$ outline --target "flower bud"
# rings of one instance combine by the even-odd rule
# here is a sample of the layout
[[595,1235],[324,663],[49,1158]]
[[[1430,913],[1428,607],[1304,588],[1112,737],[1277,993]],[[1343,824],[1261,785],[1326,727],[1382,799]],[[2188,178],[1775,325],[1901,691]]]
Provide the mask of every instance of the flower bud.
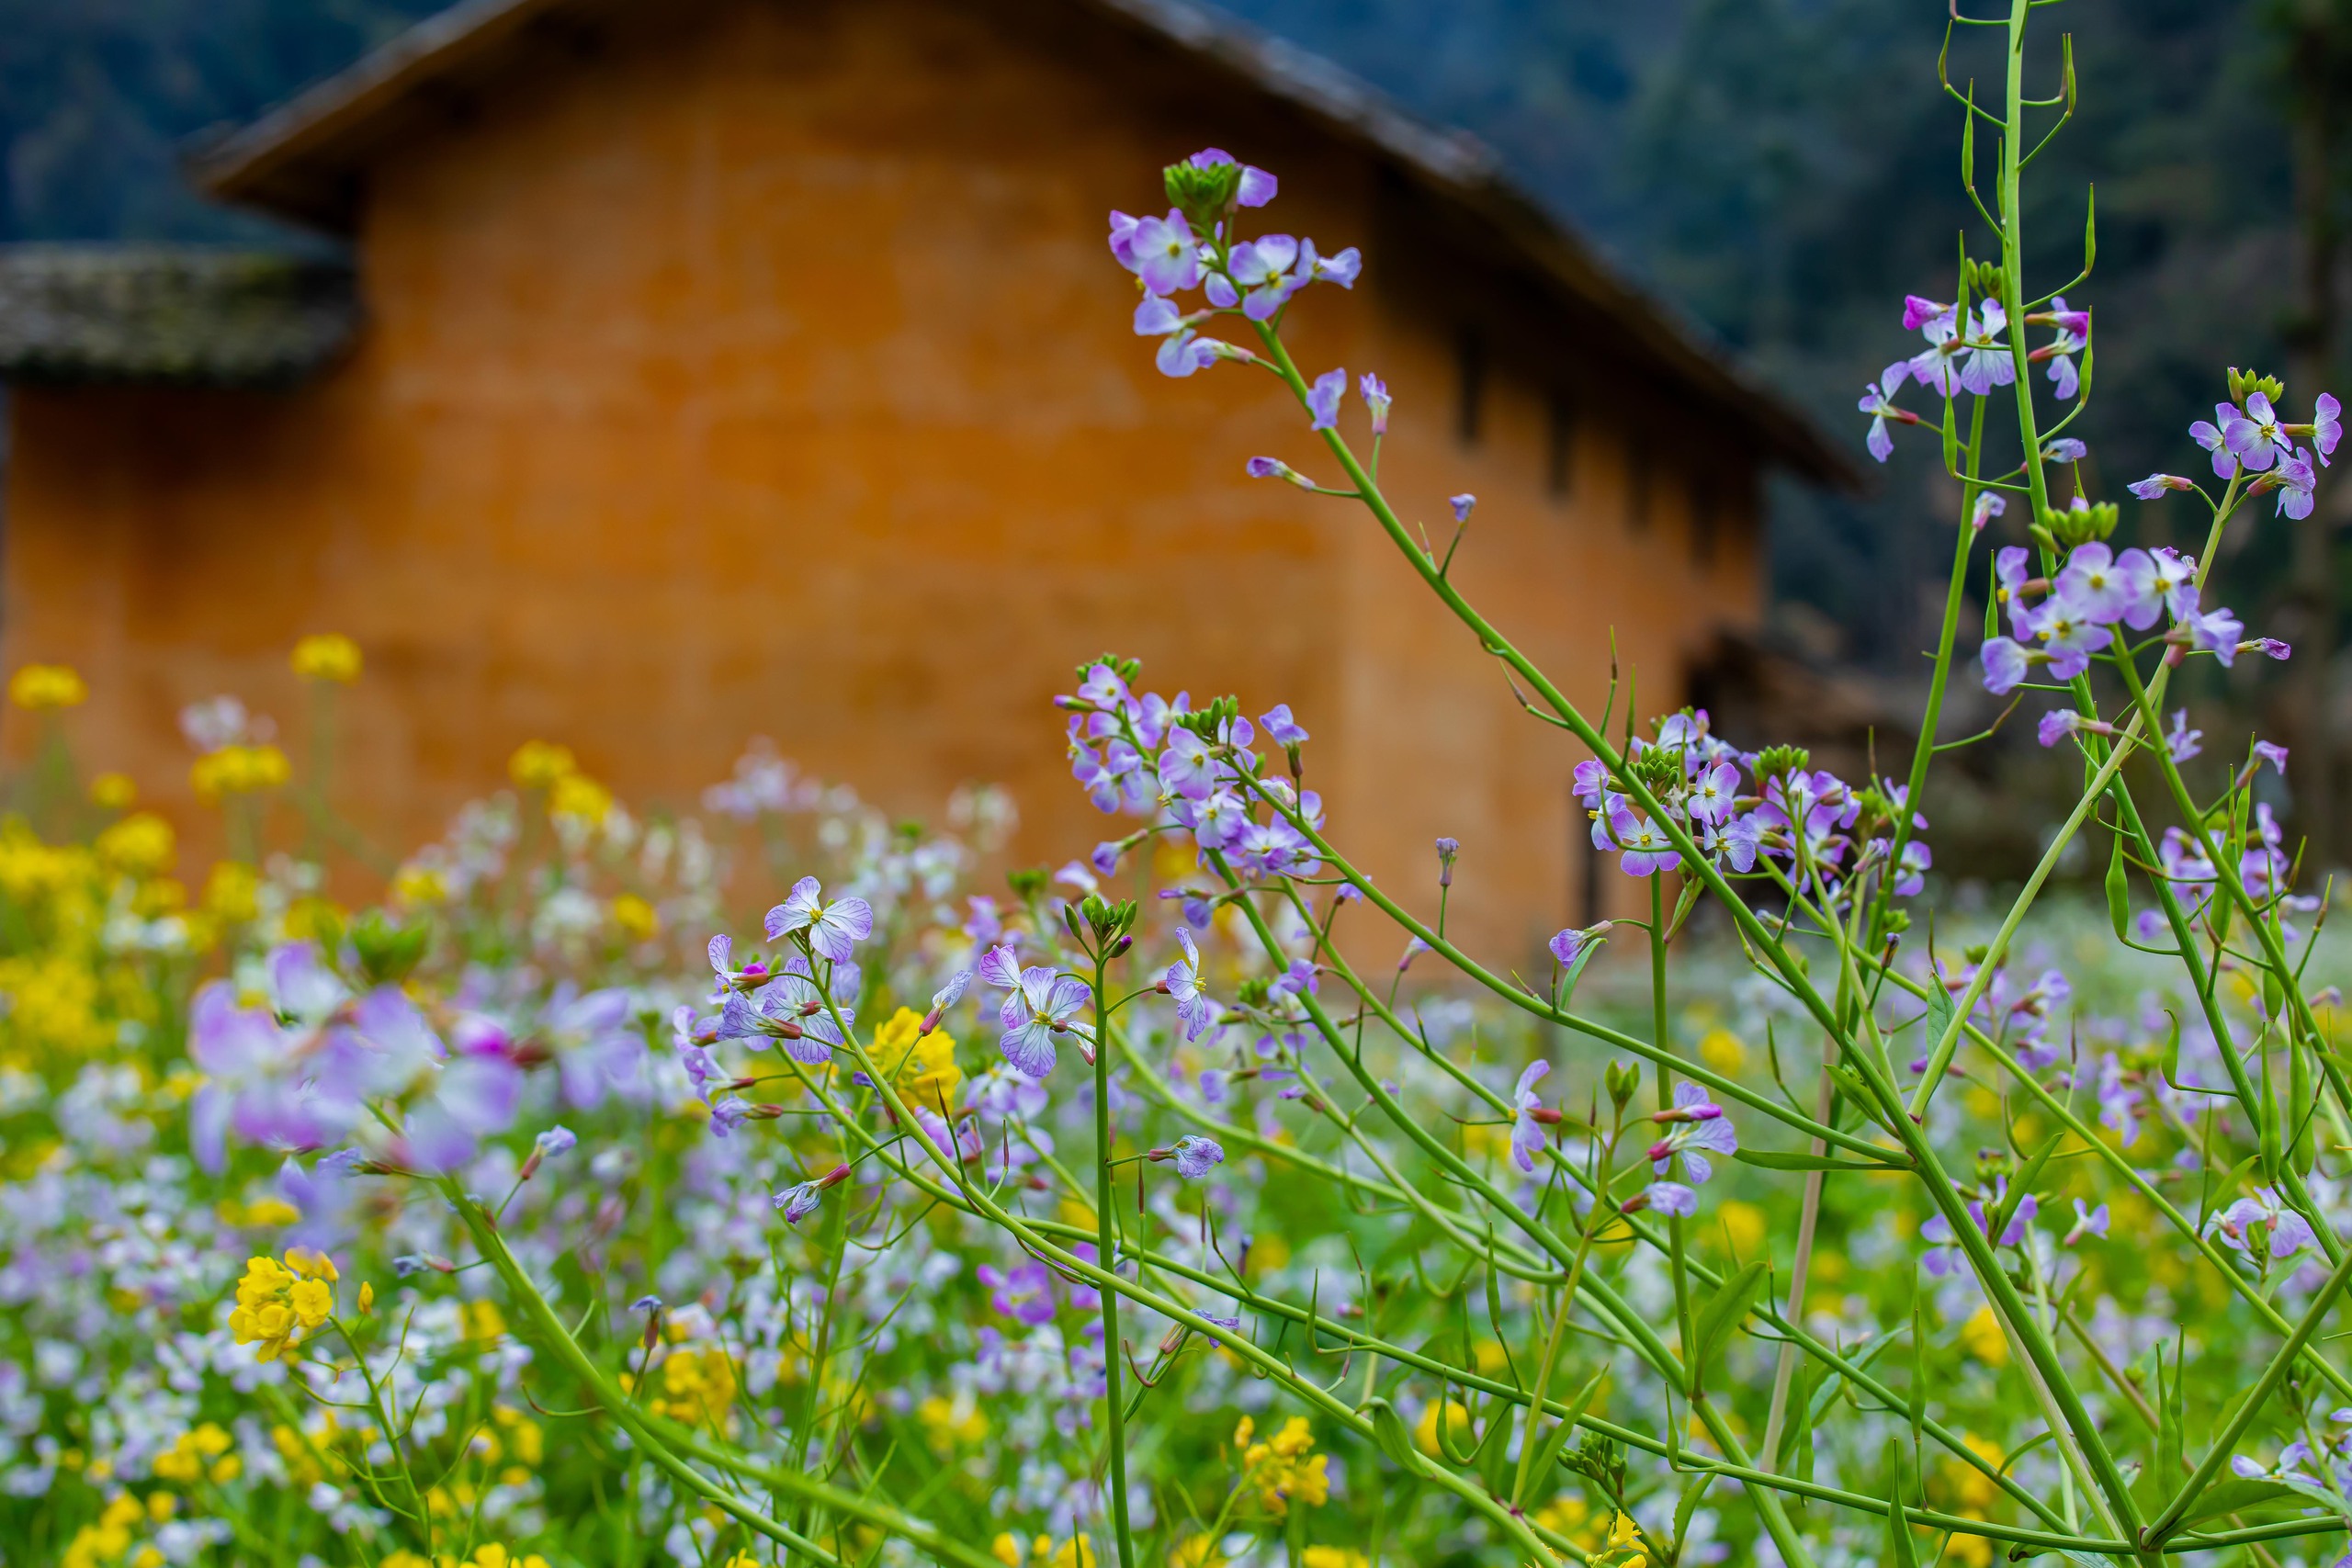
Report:
[[1441,863],[1439,885],[1442,888],[1450,887],[1453,864],[1460,850],[1459,840],[1450,837],[1440,837],[1435,841],[1436,852]]

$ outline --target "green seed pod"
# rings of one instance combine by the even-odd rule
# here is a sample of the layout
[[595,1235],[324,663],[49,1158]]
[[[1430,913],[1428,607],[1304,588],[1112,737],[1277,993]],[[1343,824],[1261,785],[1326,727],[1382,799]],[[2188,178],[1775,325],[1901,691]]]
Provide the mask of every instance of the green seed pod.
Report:
[[2131,915],[2127,865],[2122,837],[2119,834],[2114,837],[2109,864],[2105,880],[2105,891],[2113,931],[2119,941],[2128,940]]

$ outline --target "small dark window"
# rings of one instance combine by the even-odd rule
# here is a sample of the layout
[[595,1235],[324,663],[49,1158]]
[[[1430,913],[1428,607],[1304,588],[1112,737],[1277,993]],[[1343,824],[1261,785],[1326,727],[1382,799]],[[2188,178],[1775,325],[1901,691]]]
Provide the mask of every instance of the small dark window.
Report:
[[1487,348],[1483,335],[1476,327],[1464,327],[1457,339],[1458,406],[1457,414],[1457,435],[1464,446],[1476,446],[1481,438],[1487,375]]
[[1573,466],[1576,434],[1576,411],[1570,396],[1563,391],[1555,391],[1550,399],[1546,461],[1546,481],[1550,493],[1555,497],[1566,497],[1572,490],[1575,477]]

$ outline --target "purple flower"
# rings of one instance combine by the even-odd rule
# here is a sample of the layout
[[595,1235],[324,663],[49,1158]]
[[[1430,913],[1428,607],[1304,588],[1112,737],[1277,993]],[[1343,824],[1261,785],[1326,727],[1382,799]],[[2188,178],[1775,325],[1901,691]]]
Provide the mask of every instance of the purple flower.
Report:
[[2197,561],[2168,547],[2159,547],[2151,553],[2158,589],[2166,608],[2176,620],[2185,620],[2197,614],[2199,596],[2196,581]]
[[2093,541],[2077,547],[2053,582],[2053,597],[2062,600],[2085,619],[2106,626],[2121,619],[2137,630],[2154,626],[2163,604],[2154,560],[2144,549],[2128,548],[2119,558],[2103,543]]
[[2272,1261],[2287,1258],[2305,1247],[2317,1245],[2314,1231],[2302,1215],[2285,1206],[2275,1188],[2256,1186],[2252,1196],[2233,1201],[2212,1221],[2208,1228],[2218,1229],[2222,1244],[2235,1250],[2248,1253],[2257,1227],[2268,1235],[2267,1256]]
[[1894,404],[1891,400],[1910,368],[1909,363],[1899,361],[1887,367],[1881,381],[1866,384],[1865,390],[1857,404],[1858,411],[1872,417],[1866,435],[1866,448],[1876,461],[1885,463],[1893,454],[1894,445],[1888,427],[1889,419],[1906,424],[1920,423],[1918,416]]
[[1679,854],[1660,825],[1635,816],[1626,805],[1619,804],[1609,818],[1609,835],[1623,852],[1622,868],[1628,875],[1644,876],[1673,869],[1679,863]]
[[2077,1219],[2064,1239],[2063,1245],[2073,1247],[2087,1236],[2107,1237],[2109,1226],[2109,1213],[2108,1204],[2102,1202],[2094,1210],[2086,1211],[2084,1200],[2078,1197],[2071,1201]]
[[1375,374],[1364,373],[1359,380],[1359,391],[1370,411],[1372,433],[1376,436],[1385,434],[1393,400],[1385,383]]
[[2278,495],[2277,513],[2297,521],[2308,517],[2314,507],[2316,478],[2308,450],[2298,447],[2290,457],[2280,463],[2275,472]]
[[1449,497],[1449,504],[1459,525],[1465,523],[1476,504],[1476,497],[1473,494],[1464,492]]
[[559,1157],[577,1146],[577,1136],[562,1125],[559,1124],[538,1134],[535,1140],[535,1156],[540,1159]]
[[1986,299],[1979,311],[1971,311],[1966,344],[1970,352],[1957,378],[1962,387],[1980,397],[1988,396],[1994,388],[2011,385],[2015,378],[2015,365],[2008,348],[1998,340],[2007,324],[2005,310],[1998,301]]
[[2231,666],[2238,650],[2244,629],[2243,624],[2224,607],[2188,617],[2188,622],[2191,634],[2191,647],[2199,651],[2211,652],[2225,668]]
[[1710,824],[1721,822],[1733,812],[1738,792],[1739,773],[1734,763],[1724,761],[1701,770],[1690,782],[1685,799],[1685,806],[1692,820]]
[[2291,658],[2291,645],[2280,639],[2273,637],[2262,637],[2241,642],[2239,651],[2254,651],[2278,661],[2285,661]]
[[2315,416],[2311,430],[2322,466],[2327,466],[2341,437],[2340,404],[2334,395],[2323,392],[2315,400],[2314,409]]
[[1702,853],[1718,868],[1727,865],[1742,874],[1752,870],[1761,845],[1762,826],[1755,813],[1751,813],[1719,823],[1699,822],[1693,838]]
[[787,971],[751,998],[730,993],[724,1005],[716,1037],[744,1041],[755,1049],[763,1049],[767,1039],[782,1040],[787,1055],[806,1066],[821,1066],[830,1060],[832,1048],[842,1043],[841,1032],[817,987],[807,976]]
[[1347,372],[1341,367],[1326,372],[1312,384],[1306,400],[1312,417],[1309,428],[1316,431],[1335,429],[1340,407],[1347,388]]
[[1247,318],[1262,322],[1276,315],[1296,291],[1312,280],[1312,245],[1306,245],[1307,265],[1297,266],[1302,253],[1299,240],[1285,234],[1268,234],[1234,245],[1229,256],[1230,287],[1221,287],[1223,280],[1212,278],[1210,288],[1213,301],[1228,309],[1238,301]]
[[711,1106],[709,1125],[711,1134],[718,1138],[729,1138],[755,1108],[739,1096],[728,1095]]
[[2236,462],[2224,434],[2224,428],[2233,422],[2240,420],[2244,417],[2233,404],[2221,403],[2215,406],[2216,423],[2199,421],[2192,423],[2188,432],[2195,442],[2211,454],[2211,466],[2216,477],[2225,479],[2232,478],[2236,470]]
[[1213,1020],[1216,1009],[1201,983],[1199,952],[1189,931],[1180,926],[1175,935],[1184,956],[1169,967],[1161,983],[1176,1002],[1179,1019],[1188,1042],[1197,1039]]
[[1162,790],[1196,801],[1206,799],[1217,786],[1224,771],[1209,744],[1192,729],[1180,727],[1169,730],[1166,748],[1158,758],[1157,770]]
[[1331,282],[1350,290],[1362,273],[1362,258],[1357,248],[1350,246],[1329,257],[1317,257],[1311,239],[1303,243],[1304,265],[1317,280]]
[[2088,319],[2088,312],[2068,310],[2062,297],[2052,299],[2057,335],[2042,352],[2050,357],[2048,376],[2054,385],[2056,395],[2063,400],[2074,400],[2079,389],[2079,373],[2072,356],[2086,347]]
[[847,1179],[851,1173],[851,1167],[841,1163],[820,1178],[804,1180],[774,1194],[772,1200],[775,1208],[782,1213],[788,1224],[796,1224],[820,1207],[823,1191]]
[[2253,753],[2257,760],[2272,762],[2279,775],[2284,776],[2290,750],[2284,746],[2263,740],[2256,740],[2253,746]]
[[976,1272],[978,1281],[991,1291],[991,1305],[998,1312],[1035,1327],[1051,1322],[1055,1314],[1051,1273],[1042,1262],[1032,1259],[1002,1271],[990,1265],[981,1265]]
[[2133,482],[2127,487],[2131,493],[2143,501],[2154,501],[2168,491],[2187,491],[2194,489],[2193,481],[2181,477],[2155,471],[2141,481]]
[[1199,337],[1189,325],[1181,327],[1164,338],[1155,355],[1156,367],[1161,374],[1171,378],[1185,378],[1215,363],[1225,352],[1225,345],[1216,340]]
[[1114,252],[1142,281],[1148,293],[1167,297],[1193,288],[1201,281],[1199,244],[1182,211],[1171,209],[1166,219],[1146,218],[1135,221],[1123,236],[1114,215]]
[[1903,854],[1895,869],[1896,874],[1891,891],[1897,897],[1915,897],[1924,889],[1924,874],[1933,863],[1932,851],[1928,845],[1916,839],[1905,844]]
[[2188,728],[2188,714],[2185,708],[2175,712],[2171,728],[2164,739],[2167,752],[2176,763],[2191,760],[2201,752],[2201,730]]
[[1544,1059],[1530,1063],[1519,1077],[1513,1092],[1514,1120],[1510,1143],[1513,1160],[1524,1173],[1535,1173],[1535,1155],[1546,1145],[1548,1136],[1544,1120],[1557,1120],[1557,1112],[1550,1112],[1540,1118],[1538,1113],[1545,1111],[1540,1098],[1534,1091],[1534,1086],[1551,1071],[1551,1064]]
[[2266,394],[2256,389],[2246,397],[2242,413],[2222,421],[2222,434],[2230,451],[2245,469],[2257,472],[2268,469],[2278,459],[2293,457],[2294,449]]
[[1249,477],[1261,479],[1269,478],[1279,479],[1304,488],[1311,488],[1313,482],[1298,473],[1280,459],[1264,456],[1257,456],[1248,459],[1245,464],[1245,471]]
[[1980,533],[1991,518],[2004,514],[2006,511],[2006,500],[1998,493],[1988,490],[1979,492],[1972,507],[1971,521],[1972,531]]
[[820,885],[814,876],[803,876],[794,886],[784,902],[767,911],[765,931],[772,942],[806,930],[808,945],[817,953],[835,964],[850,961],[855,943],[872,934],[873,918],[870,905],[862,897],[849,897],[830,902],[822,901]]
[[1906,332],[1921,331],[1932,321],[1955,315],[1954,305],[1939,303],[1915,295],[1905,295],[1903,326]]
[[1984,686],[1994,694],[2006,694],[2022,683],[2028,675],[2030,655],[2018,643],[2006,636],[1986,639],[1979,652],[1984,672]]
[[1212,1138],[1197,1134],[1187,1134],[1177,1139],[1170,1150],[1180,1177],[1186,1179],[1201,1179],[1226,1158],[1222,1146]]
[[1647,1153],[1655,1176],[1667,1177],[1675,1159],[1679,1157],[1692,1184],[1704,1184],[1713,1173],[1708,1155],[1729,1156],[1739,1148],[1735,1130],[1720,1106],[1710,1100],[1703,1087],[1686,1080],[1675,1087],[1673,1110],[1653,1112],[1652,1121],[1668,1125],[1667,1133]]
[[2063,437],[2051,442],[2044,447],[2042,455],[2045,461],[2055,464],[2072,464],[2080,462],[2087,454],[2087,445],[2077,438]]
[[2052,598],[2034,614],[2033,633],[2042,644],[2041,653],[2049,661],[2053,680],[2070,681],[2088,669],[2091,654],[2110,645],[2113,637],[2107,627],[2092,621],[2062,599]]
[[[1245,208],[1262,208],[1275,198],[1278,191],[1278,179],[1272,174],[1253,165],[1242,164],[1236,199],[1236,205]],[[1229,153],[1219,148],[1210,147],[1193,154],[1185,162],[1194,168],[1206,169],[1232,164],[1237,162]]]
[[1314,993],[1319,989],[1317,966],[1307,958],[1294,958],[1288,963],[1283,975],[1275,979],[1270,988],[1272,995],[1295,995]]
[[1562,967],[1573,966],[1588,946],[1604,938],[1609,925],[1605,922],[1591,928],[1569,928],[1557,932],[1546,944],[1549,951]]
[[2044,715],[2038,725],[2037,739],[2043,748],[2054,747],[2059,740],[2075,733],[2082,725],[2081,715],[2071,707],[2053,710]]
[[1663,1215],[1686,1216],[1695,1213],[1697,1206],[1695,1190],[1680,1183],[1661,1180],[1653,1182],[1623,1207],[1628,1213],[1646,1208]]
[[999,1018],[1004,1031],[999,1044],[1008,1063],[1028,1077],[1042,1079],[1051,1073],[1057,1061],[1056,1036],[1067,1033],[1080,1041],[1081,1050],[1091,1059],[1091,1028],[1079,1020],[1079,1014],[1092,999],[1091,988],[1076,977],[1042,965],[1023,969],[1017,987],[1002,1004]]
[[1278,745],[1286,746],[1302,744],[1309,740],[1309,733],[1295,722],[1289,705],[1285,703],[1279,704],[1260,717],[1260,725],[1269,739]]

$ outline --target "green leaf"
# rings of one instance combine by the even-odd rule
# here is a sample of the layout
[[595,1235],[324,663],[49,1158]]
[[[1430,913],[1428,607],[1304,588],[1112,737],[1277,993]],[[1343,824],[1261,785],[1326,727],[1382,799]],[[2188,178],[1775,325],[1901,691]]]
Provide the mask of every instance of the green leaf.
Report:
[[2191,1502],[2182,1518],[2185,1524],[2275,1504],[2295,1495],[2289,1487],[2269,1480],[2233,1477],[2209,1486]]
[[1903,1483],[1900,1445],[1891,1438],[1887,1447],[1887,1461],[1889,1510],[1886,1522],[1887,1551],[1885,1568],[1918,1568],[1916,1544],[1912,1540],[1908,1517],[1902,1501]]
[[2063,1130],[2044,1143],[2010,1181],[1987,1229],[1996,1241],[2004,1235],[2026,1195],[2031,1190],[2066,1135]]
[[1750,1262],[1724,1281],[1710,1299],[1699,1317],[1694,1335],[1695,1360],[1690,1371],[1692,1386],[1696,1388],[1703,1371],[1726,1345],[1767,1286],[1768,1271],[1766,1263],[1761,1259]]
[[1924,1044],[1930,1053],[1951,1027],[1956,1008],[1951,995],[1939,981],[1930,984],[1927,999],[1928,1035]]
[[[1583,1418],[1593,1398],[1608,1376],[1611,1369],[1605,1363],[1581,1389],[1571,1404],[1566,1416],[1543,1438],[1534,1461],[1529,1469],[1529,1485],[1538,1484],[1539,1478],[1547,1477],[1567,1444],[1573,1438],[1578,1422]],[[1514,1496],[1514,1506],[1523,1503],[1524,1499]],[[1546,1479],[1542,1484],[1553,1484]]]
[[1690,1522],[1713,1479],[1712,1474],[1702,1472],[1693,1476],[1685,1486],[1675,1510],[1669,1552],[1677,1551]]
[[1521,1406],[1498,1395],[1489,1404],[1486,1432],[1473,1456],[1473,1463],[1490,1495],[1503,1495],[1509,1489],[1512,1463],[1511,1438]]
[[1392,1462],[1408,1471],[1418,1471],[1420,1457],[1414,1447],[1410,1432],[1401,1416],[1385,1399],[1374,1396],[1362,1407],[1371,1419],[1376,1445]]
[[1734,1158],[1740,1162],[1762,1168],[1786,1171],[1838,1170],[1867,1171],[1905,1171],[1910,1167],[1889,1162],[1847,1160],[1826,1156],[1776,1152],[1742,1148],[1735,1152]]
[[2168,1380],[2163,1382],[2158,1411],[2157,1473],[2165,1485],[2177,1485],[2176,1478],[2185,1473],[2185,1378],[2179,1361],[2181,1353],[2177,1347],[2173,1370]]

